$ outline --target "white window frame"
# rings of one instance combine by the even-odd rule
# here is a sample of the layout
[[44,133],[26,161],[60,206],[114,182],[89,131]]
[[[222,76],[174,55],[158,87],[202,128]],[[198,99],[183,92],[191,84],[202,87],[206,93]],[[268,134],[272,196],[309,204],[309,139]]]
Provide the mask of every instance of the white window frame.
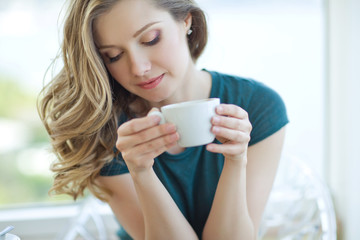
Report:
[[356,0],[327,0],[327,50],[328,58],[327,69],[327,122],[326,165],[327,180],[333,193],[334,201],[337,211],[339,235],[342,239],[354,240],[359,238],[360,234],[360,229],[358,225],[358,220],[360,213],[360,189],[359,191],[360,176],[359,172],[360,166],[359,148],[360,124],[360,45],[360,1]]
[[[82,200],[75,203],[63,204],[41,204],[29,206],[17,207],[12,207],[5,209],[0,209],[0,229],[4,229],[5,227],[10,225],[16,227],[10,232],[25,240],[41,240],[56,239],[60,236],[62,232],[71,230],[73,221],[81,212],[85,200]],[[116,239],[116,232],[119,227],[113,214],[108,204],[98,202],[95,207],[97,212],[101,217],[106,227],[107,234],[109,239]],[[96,232],[96,227],[90,219],[86,224],[88,229],[93,232]]]

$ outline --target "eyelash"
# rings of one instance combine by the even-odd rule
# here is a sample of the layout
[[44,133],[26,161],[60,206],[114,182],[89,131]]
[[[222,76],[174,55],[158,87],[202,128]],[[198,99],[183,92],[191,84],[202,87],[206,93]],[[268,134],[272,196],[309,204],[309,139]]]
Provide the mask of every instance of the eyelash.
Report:
[[121,53],[116,56],[114,57],[109,57],[109,62],[111,63],[115,62],[120,59],[121,55],[123,54]]
[[[146,46],[153,46],[157,44],[160,40],[160,33],[157,33],[156,37],[152,40],[148,42],[144,42],[142,43]],[[113,57],[109,57],[110,64],[111,63],[113,63],[120,59],[122,55],[122,53],[118,54],[117,56]]]
[[147,46],[152,46],[158,43],[160,39],[160,33],[157,33],[155,38],[152,40],[148,42],[144,42],[143,44]]

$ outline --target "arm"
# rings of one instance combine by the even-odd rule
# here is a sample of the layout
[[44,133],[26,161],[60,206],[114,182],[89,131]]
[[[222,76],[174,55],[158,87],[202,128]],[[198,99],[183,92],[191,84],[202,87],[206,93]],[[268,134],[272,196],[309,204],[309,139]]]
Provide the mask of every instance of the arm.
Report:
[[286,127],[284,127],[267,138],[248,148],[248,162],[246,170],[247,174],[247,180],[246,184],[247,190],[247,197],[249,213],[253,221],[257,235],[264,210],[273,185],[280,159],[284,140],[285,138]]
[[247,149],[251,127],[246,112],[239,108],[233,105],[223,105],[223,112],[217,114],[229,116],[230,117],[220,117],[219,121],[213,122],[214,126],[219,126],[215,131],[218,139],[224,144],[218,145],[214,144],[208,145],[208,150],[214,152],[223,153],[225,158],[224,167],[219,181],[210,213],[203,232],[203,239],[256,239],[259,226],[264,208],[270,192],[279,160],[284,137],[284,129],[281,130],[264,140]]
[[111,196],[107,199],[108,203],[112,210],[115,216],[121,225],[133,239],[145,239],[145,230],[143,216],[140,206],[139,202],[133,182],[131,178],[130,174],[121,174],[123,175],[109,176],[101,176],[97,178],[98,183],[102,186],[107,189],[111,192]]
[[196,234],[175,203],[152,169],[151,168],[148,172],[143,172],[137,176],[133,176],[135,187],[144,217],[145,227],[145,239],[167,240],[166,239],[180,240],[187,239],[198,239]]
[[110,177],[99,177],[100,183],[112,192],[109,203],[119,221],[128,233],[136,239],[197,239],[196,234],[152,169],[155,157],[167,149],[175,144],[178,138],[174,126],[167,124],[158,126],[159,118],[156,115],[132,120],[120,126],[118,130],[118,138],[116,146],[120,150],[125,161],[131,173],[120,176]]

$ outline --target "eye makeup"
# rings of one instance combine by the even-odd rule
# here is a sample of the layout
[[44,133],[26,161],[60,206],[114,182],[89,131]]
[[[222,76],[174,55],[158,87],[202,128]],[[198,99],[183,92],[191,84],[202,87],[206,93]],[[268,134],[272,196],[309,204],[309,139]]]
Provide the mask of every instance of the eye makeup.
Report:
[[[146,41],[141,41],[141,44],[147,47],[150,47],[156,45],[161,39],[161,31],[159,30],[154,30],[143,37],[143,39]],[[123,53],[123,51],[115,56],[111,56],[111,54],[106,54],[106,59],[107,57],[109,64],[113,63],[117,61],[122,57]],[[146,40],[149,39],[151,40]]]
[[156,44],[160,41],[160,31],[156,31],[155,36],[151,41],[143,42],[144,45],[148,46],[152,46]]
[[107,57],[109,58],[109,62],[111,63],[115,62],[121,58],[122,53],[119,54],[114,57]]

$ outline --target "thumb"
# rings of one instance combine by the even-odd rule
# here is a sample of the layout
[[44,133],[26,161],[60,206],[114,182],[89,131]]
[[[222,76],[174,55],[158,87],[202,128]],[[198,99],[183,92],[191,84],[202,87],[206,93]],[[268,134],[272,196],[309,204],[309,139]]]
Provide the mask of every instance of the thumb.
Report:
[[148,112],[147,116],[149,116],[151,113],[156,112],[160,112],[160,110],[158,108],[154,107]]
[[152,108],[147,115],[147,116],[154,115],[159,116],[161,119],[159,123],[159,124],[163,124],[165,123],[165,119],[163,115],[158,108]]

